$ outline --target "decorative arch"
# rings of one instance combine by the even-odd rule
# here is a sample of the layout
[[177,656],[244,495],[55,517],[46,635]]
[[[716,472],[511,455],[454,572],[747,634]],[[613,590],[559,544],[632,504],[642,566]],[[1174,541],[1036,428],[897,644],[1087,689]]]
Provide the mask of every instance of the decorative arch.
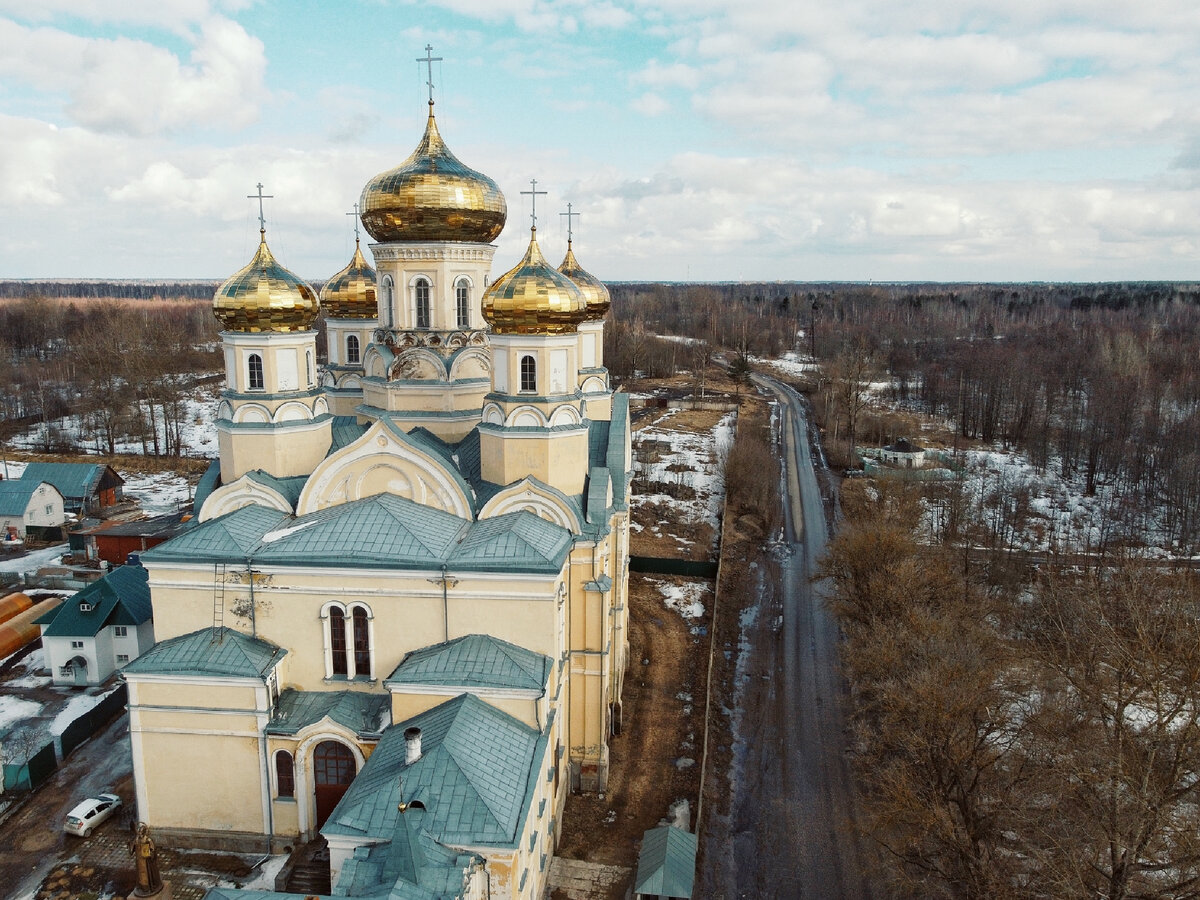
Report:
[[549,423],[551,427],[562,425],[577,425],[582,424],[583,419],[580,413],[574,406],[564,405],[555,410],[551,416]]
[[456,354],[451,362],[449,376],[451,381],[479,378],[489,378],[492,370],[490,354],[486,348],[476,347],[471,347]]
[[444,381],[447,376],[445,362],[439,354],[426,348],[415,347],[407,349],[398,354],[388,369],[387,378],[393,379]]
[[296,736],[298,742],[294,758],[296,773],[296,797],[298,802],[299,828],[302,834],[310,835],[318,829],[318,806],[316,793],[315,760],[317,749],[326,742],[335,742],[348,750],[354,761],[355,775],[362,770],[366,758],[359,746],[356,735],[326,716],[321,720],[301,730]]
[[313,418],[315,410],[310,410],[304,403],[297,401],[289,401],[280,405],[276,410],[272,420],[276,423],[280,423],[292,421],[307,421]]
[[511,410],[504,425],[511,427],[546,427],[548,423],[546,417],[540,409],[529,405],[523,405]]
[[233,413],[233,421],[237,423],[268,423],[272,421],[272,414],[266,406],[258,403],[247,403],[238,407]]
[[389,365],[394,358],[390,350],[382,349],[377,345],[373,344],[368,346],[363,358],[363,368],[367,377],[386,378]]
[[343,390],[355,390],[360,389],[362,384],[361,379],[358,375],[345,375],[336,384],[337,388]]
[[473,518],[473,494],[461,475],[438,456],[412,443],[402,431],[388,420],[381,420],[374,423],[360,438],[323,460],[308,479],[297,504],[297,514],[304,514],[381,493],[393,494],[468,519]]
[[562,492],[532,477],[527,477],[499,491],[484,505],[479,514],[479,520],[509,513],[525,510],[577,534],[582,530],[578,515]]
[[232,404],[227,400],[222,400],[219,404],[217,412],[217,419],[220,420],[232,421],[234,410]]
[[210,494],[199,512],[198,519],[202,522],[228,514],[246,506],[255,505],[288,513],[292,513],[291,503],[277,490],[254,479],[247,473],[229,484],[220,486]]
[[608,388],[604,380],[596,376],[590,376],[582,381],[581,390],[585,393],[600,393],[607,392]]
[[316,417],[327,414],[329,410],[328,402],[324,396],[318,396],[314,402],[313,407],[313,416]]
[[489,402],[484,407],[482,413],[482,421],[488,424],[503,425],[504,421],[504,417],[503,412],[499,405],[493,402]]
[[350,680],[375,680],[375,667],[374,617],[370,606],[364,602],[356,601],[346,604],[336,601],[329,601],[322,606],[319,617],[322,623],[326,679],[343,678]]
[[385,274],[382,280],[380,296],[381,300],[380,305],[380,311],[382,312],[383,326],[391,328],[394,324],[394,283],[391,274]]

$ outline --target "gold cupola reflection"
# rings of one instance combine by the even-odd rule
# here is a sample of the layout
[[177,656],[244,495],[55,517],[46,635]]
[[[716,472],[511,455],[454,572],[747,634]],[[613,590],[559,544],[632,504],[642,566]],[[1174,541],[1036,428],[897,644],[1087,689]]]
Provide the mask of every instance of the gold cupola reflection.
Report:
[[442,241],[488,243],[499,235],[506,221],[507,202],[495,181],[459,162],[439,135],[431,99],[425,133],[417,148],[399,167],[376,176],[363,189],[360,200],[360,219],[371,236],[378,242]]
[[601,281],[581,267],[573,253],[571,240],[569,237],[566,255],[558,268],[559,272],[566,276],[577,286],[584,297],[587,307],[584,319],[588,321],[599,321],[605,317],[611,306],[611,298],[608,289]]
[[378,314],[376,295],[376,271],[366,262],[357,238],[354,254],[348,265],[328,280],[322,289],[320,297],[321,305],[327,318],[362,319],[375,319]]
[[260,245],[251,262],[229,278],[215,291],[212,310],[224,330],[238,332],[298,332],[311,330],[320,309],[320,301],[311,287],[283,266],[273,257],[265,238],[265,229],[260,229]]
[[526,254],[515,267],[497,279],[485,292],[482,299],[482,314],[497,334],[562,334],[576,332],[587,313],[587,303],[583,294],[572,280],[552,267],[546,260],[538,245],[534,226]]

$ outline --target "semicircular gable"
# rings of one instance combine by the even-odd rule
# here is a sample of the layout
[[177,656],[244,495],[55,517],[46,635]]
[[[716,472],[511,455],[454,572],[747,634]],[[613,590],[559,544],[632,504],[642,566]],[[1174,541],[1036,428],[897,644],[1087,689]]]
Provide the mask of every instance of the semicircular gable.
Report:
[[443,359],[436,353],[425,348],[410,348],[400,353],[390,368],[388,377],[396,379],[427,380],[446,380],[447,374]]
[[544,427],[548,424],[545,416],[540,410],[532,406],[521,406],[511,411],[505,425],[512,427],[530,426],[535,427]]
[[607,388],[603,379],[596,376],[590,376],[583,381],[580,390],[584,393],[602,393],[607,392]]
[[567,425],[576,425],[581,424],[582,418],[578,410],[572,406],[564,405],[555,410],[549,422],[550,426]]
[[233,416],[233,405],[227,400],[222,400],[218,406],[217,415],[217,419],[231,421]]
[[472,379],[490,378],[491,366],[488,352],[478,348],[471,348],[461,352],[455,356],[451,364],[450,377],[452,381]]
[[302,403],[298,401],[288,401],[280,406],[275,412],[274,421],[278,423],[292,421],[304,421],[312,418],[312,412]]
[[524,510],[577,534],[582,530],[578,515],[561,492],[535,479],[528,477],[496,493],[479,512],[479,520]]
[[238,407],[234,414],[233,421],[239,423],[267,423],[271,422],[271,414],[267,407],[257,403],[249,403]]
[[382,378],[386,377],[388,366],[391,360],[390,350],[386,355],[379,349],[378,345],[370,345],[364,354],[362,365],[366,374],[371,377]]
[[291,514],[293,511],[290,502],[278,491],[253,479],[248,474],[227,485],[223,485],[212,492],[205,501],[198,515],[199,522],[208,521],[249,505],[257,505]]
[[412,442],[395,426],[381,420],[373,424],[361,437],[329,456],[319,464],[308,479],[297,504],[297,516],[382,493],[398,496],[468,519],[473,519],[473,496],[462,476],[444,460]]

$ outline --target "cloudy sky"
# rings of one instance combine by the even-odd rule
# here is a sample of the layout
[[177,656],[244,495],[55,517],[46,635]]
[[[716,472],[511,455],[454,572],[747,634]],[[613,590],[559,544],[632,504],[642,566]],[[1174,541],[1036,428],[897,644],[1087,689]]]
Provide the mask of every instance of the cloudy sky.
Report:
[[258,237],[254,184],[265,184],[269,240],[279,259],[303,277],[323,279],[346,264],[354,244],[349,211],[369,177],[399,163],[419,140],[425,116],[425,69],[415,61],[433,44],[436,111],[443,136],[461,161],[496,178],[509,200],[509,224],[498,241],[497,271],[517,261],[528,236],[528,179],[538,179],[539,238],[555,261],[566,247],[561,210],[575,204],[577,254],[584,267],[607,280],[1029,280],[1200,279],[1200,3],[1190,0],[370,0],[0,0],[0,277],[225,277],[248,261]]

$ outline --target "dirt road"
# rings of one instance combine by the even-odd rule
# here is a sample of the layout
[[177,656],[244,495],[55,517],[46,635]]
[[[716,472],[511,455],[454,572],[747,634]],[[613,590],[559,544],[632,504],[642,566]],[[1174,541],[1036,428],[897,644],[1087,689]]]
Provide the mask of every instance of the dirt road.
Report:
[[[837,626],[824,604],[821,584],[810,580],[828,538],[825,512],[811,456],[807,420],[798,395],[781,384],[763,379],[781,400],[785,454],[787,458],[785,534],[776,554],[778,578],[764,581],[759,605],[744,618],[741,674],[735,719],[734,760],[730,778],[731,796],[727,820],[713,823],[708,852],[709,868],[701,877],[708,896],[728,898],[808,898],[864,900],[873,896],[869,867],[854,829],[852,780],[846,750],[843,683],[839,667]],[[728,849],[723,855],[712,851],[713,843],[723,841]]]

